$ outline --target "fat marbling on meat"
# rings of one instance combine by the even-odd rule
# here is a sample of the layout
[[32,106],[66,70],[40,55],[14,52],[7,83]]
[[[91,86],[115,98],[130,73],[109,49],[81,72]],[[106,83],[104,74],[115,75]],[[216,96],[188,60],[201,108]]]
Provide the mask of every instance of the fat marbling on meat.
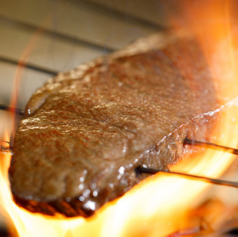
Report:
[[166,33],[154,35],[139,41],[123,50],[82,65],[71,71],[63,73],[52,79],[34,93],[26,108],[25,117],[21,122],[14,141],[14,153],[9,171],[11,188],[15,201],[20,205],[33,212],[40,212],[52,215],[57,212],[62,213],[67,216],[82,216],[87,217],[91,215],[104,204],[121,196],[148,175],[136,175],[135,168],[142,165],[158,169],[166,169],[175,163],[183,157],[183,142],[186,136],[192,139],[206,140],[212,131],[216,118],[216,113],[209,113],[217,108],[216,92],[214,88],[211,76],[199,45],[193,38],[184,34],[177,34]]

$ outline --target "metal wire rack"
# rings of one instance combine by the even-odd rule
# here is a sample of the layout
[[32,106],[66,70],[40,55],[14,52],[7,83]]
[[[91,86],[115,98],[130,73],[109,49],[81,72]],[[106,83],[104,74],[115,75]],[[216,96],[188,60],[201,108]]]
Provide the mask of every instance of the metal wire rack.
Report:
[[[17,4],[14,0],[0,2],[0,30],[1,34],[0,45],[0,104],[4,106],[9,106],[12,93],[12,88],[17,71],[20,66],[22,69],[17,108],[22,111],[33,92],[45,82],[49,78],[56,75],[59,72],[72,69],[81,63],[102,55],[110,53],[125,46],[136,39],[166,29],[169,25],[166,16],[165,8],[170,8],[173,12],[177,9],[175,1],[170,1],[165,5],[162,1],[148,0],[139,1],[133,0],[129,1],[85,0],[45,0],[41,1],[31,0],[23,0]],[[9,236],[3,226],[0,230],[0,236]],[[4,225],[4,219],[0,217],[0,227]],[[1,135],[4,125],[0,124],[0,133]],[[7,112],[0,111],[0,116]]]

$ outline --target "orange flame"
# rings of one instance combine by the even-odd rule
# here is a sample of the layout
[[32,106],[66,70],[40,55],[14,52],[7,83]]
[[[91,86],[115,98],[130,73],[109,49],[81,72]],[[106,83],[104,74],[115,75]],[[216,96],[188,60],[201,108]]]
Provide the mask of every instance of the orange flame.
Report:
[[[25,68],[26,63],[29,57],[36,46],[40,36],[43,32],[43,28],[41,28],[39,27],[29,40],[19,60],[14,77],[14,81],[12,89],[11,99],[9,107],[14,108],[18,107],[17,106],[18,97],[19,93],[19,90],[21,83],[22,76]],[[11,114],[12,120],[11,118],[12,124],[11,131],[12,135],[15,135],[16,130],[15,125],[15,115],[16,114],[12,113]],[[42,23],[43,26],[49,19],[47,17]]]
[[[0,185],[1,189],[0,198],[0,204],[14,223],[19,236],[29,237],[46,236],[68,237],[71,236],[112,236],[116,237],[127,236],[165,236],[182,228],[187,227],[188,223],[185,222],[186,216],[190,209],[200,201],[199,194],[209,185],[198,181],[190,180],[167,174],[158,174],[144,181],[135,187],[120,199],[106,205],[92,218],[85,220],[83,218],[59,219],[48,217],[38,214],[32,214],[17,206],[12,200],[9,185],[7,172],[11,159],[10,154],[1,154],[0,164],[1,162]],[[206,1],[206,9],[203,3],[202,6],[204,19],[210,19],[209,13],[212,12],[214,19],[226,19],[220,24],[210,24],[201,31],[196,21],[200,22],[199,14],[188,14],[191,7],[186,0],[183,6],[187,12],[186,18],[189,23],[186,27],[193,30],[199,41],[200,41],[215,80],[221,103],[224,103],[237,95],[235,91],[237,84],[235,64],[233,51],[235,51],[227,19],[227,4],[225,10],[225,17],[222,6],[216,2],[210,5],[210,1]],[[173,169],[177,171],[217,178],[232,162],[234,158],[232,155],[210,150],[197,155],[193,159],[189,159],[175,166]],[[238,99],[236,98],[225,106],[221,112],[222,122],[222,126],[218,130],[219,132],[213,136],[213,140],[222,145],[233,147],[237,147],[238,139],[236,132],[238,128]],[[207,37],[203,37],[204,32],[207,32]],[[7,136],[3,140],[10,140]]]
[[[182,228],[186,227],[187,223],[182,222],[189,210],[196,202],[195,197],[208,185],[198,181],[189,180],[175,176],[158,174],[148,179],[137,186],[122,198],[106,205],[92,218],[86,221],[82,218],[64,219],[58,219],[44,216],[40,214],[33,214],[19,207],[12,201],[10,192],[7,172],[11,158],[10,154],[2,154],[1,161],[0,187],[1,186],[0,202],[3,208],[7,211],[17,230],[19,236],[55,236],[59,237],[68,236],[104,236],[145,236],[163,236]],[[220,175],[232,161],[231,155],[222,152],[208,151],[201,156],[201,155],[177,165],[174,170],[213,177]],[[231,134],[235,135],[234,130],[238,129],[238,124],[233,120],[238,117],[238,100],[235,100],[233,105],[227,107],[223,113],[225,128],[220,136],[215,139],[222,141],[225,145],[229,144],[236,145]],[[9,139],[5,136],[4,140]],[[224,141],[223,136],[227,138]]]

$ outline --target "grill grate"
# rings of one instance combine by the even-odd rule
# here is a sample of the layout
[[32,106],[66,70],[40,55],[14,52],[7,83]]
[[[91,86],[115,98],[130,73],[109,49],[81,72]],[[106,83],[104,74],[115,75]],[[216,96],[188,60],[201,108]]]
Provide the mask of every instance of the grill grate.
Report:
[[[147,9],[144,9],[144,13],[140,17],[135,14],[137,10],[136,4],[128,9],[118,9],[112,5],[108,6],[107,2],[64,0],[59,1],[45,0],[40,2],[36,1],[25,0],[18,4],[11,0],[9,2],[0,2],[0,29],[1,33],[0,56],[0,71],[1,75],[0,86],[0,103],[7,106],[10,102],[11,90],[17,66],[23,62],[25,67],[23,72],[18,105],[19,108],[24,108],[34,90],[40,86],[49,78],[62,71],[71,70],[79,64],[90,60],[94,58],[114,51],[126,45],[137,38],[149,35],[165,28],[160,22],[157,24],[147,19]],[[155,5],[155,1],[141,1],[151,8]],[[115,1],[115,6],[118,5]]]
[[[0,6],[0,29],[1,33],[0,46],[0,131],[1,135],[6,125],[6,120],[3,121],[3,117],[9,116],[8,109],[11,98],[12,89],[17,71],[21,68],[21,80],[19,90],[17,109],[14,111],[21,115],[26,104],[33,92],[45,82],[49,78],[56,75],[60,72],[72,69],[81,63],[112,52],[124,46],[137,38],[145,36],[164,29],[164,27],[143,17],[143,14],[139,17],[132,12],[137,8],[133,7],[131,12],[126,9],[117,9],[102,2],[63,0],[45,0],[41,1],[31,0],[24,0],[17,4],[14,0],[1,1]],[[8,236],[8,232],[5,229],[4,218],[2,218],[0,212],[0,218],[1,236]],[[147,6],[154,6],[154,1],[142,1],[146,2]],[[146,9],[144,9],[144,14],[147,15]]]
[[[13,0],[1,1],[0,6],[0,29],[1,33],[0,46],[0,103],[5,110],[9,104],[11,97],[11,92],[14,81],[15,74],[19,65],[24,65],[19,91],[19,98],[17,106],[20,109],[16,112],[22,113],[22,111],[33,92],[49,78],[56,75],[59,72],[69,70],[81,63],[102,55],[109,53],[121,48],[137,38],[146,36],[159,31],[166,29],[168,25],[163,8],[159,1],[151,0],[138,0],[124,1],[120,0],[116,1],[96,0],[89,1],[63,0],[45,0],[39,1],[33,0],[23,0],[18,4]],[[233,236],[237,236],[237,227],[227,231],[226,233]],[[3,226],[0,231],[0,236],[7,236],[9,235]],[[0,120],[3,114],[8,112],[0,111]],[[3,222],[0,216],[0,226],[4,225]],[[176,5],[175,0],[169,2]],[[223,191],[217,191],[218,196]],[[4,126],[0,126],[0,133]],[[229,192],[233,195],[236,191]],[[173,10],[177,8],[173,6]],[[226,196],[223,200],[227,200]]]

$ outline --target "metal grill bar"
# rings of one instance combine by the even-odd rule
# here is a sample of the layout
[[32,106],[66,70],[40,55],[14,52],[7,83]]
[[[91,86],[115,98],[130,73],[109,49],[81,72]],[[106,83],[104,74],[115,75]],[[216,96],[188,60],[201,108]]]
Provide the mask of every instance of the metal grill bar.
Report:
[[207,177],[195,175],[183,173],[173,171],[169,171],[156,169],[140,167],[139,166],[136,170],[137,173],[145,173],[150,174],[163,173],[167,173],[172,175],[176,175],[183,176],[186,178],[190,178],[213,184],[218,185],[233,187],[238,188],[238,182],[227,181],[218,179],[215,179]]
[[236,155],[238,155],[238,149],[231,148],[215,144],[207,142],[203,142],[194,140],[191,140],[187,138],[185,138],[184,142],[185,146],[186,144],[189,145],[193,145],[202,147],[207,148],[208,148],[221,151],[230,153]]
[[0,55],[0,61],[3,62],[8,63],[14,65],[22,66],[26,68],[34,70],[40,72],[48,74],[52,76],[56,76],[58,73],[59,72],[48,69],[35,65],[25,62],[19,61],[12,59],[4,57],[1,57]]
[[0,105],[0,110],[3,110],[16,113],[20,115],[24,115],[24,111],[22,109],[14,108],[9,107],[4,105]]
[[68,35],[58,32],[49,30],[45,28],[38,26],[37,27],[28,23],[17,21],[10,19],[6,17],[2,17],[0,14],[0,21],[2,21],[6,24],[13,25],[17,27],[17,28],[24,29],[31,31],[37,31],[35,30],[43,31],[45,35],[47,35],[55,37],[59,39],[65,40],[72,44],[78,44],[82,45],[86,47],[97,49],[102,51],[103,52],[110,53],[116,50],[105,45],[96,44],[92,42],[91,42]]

